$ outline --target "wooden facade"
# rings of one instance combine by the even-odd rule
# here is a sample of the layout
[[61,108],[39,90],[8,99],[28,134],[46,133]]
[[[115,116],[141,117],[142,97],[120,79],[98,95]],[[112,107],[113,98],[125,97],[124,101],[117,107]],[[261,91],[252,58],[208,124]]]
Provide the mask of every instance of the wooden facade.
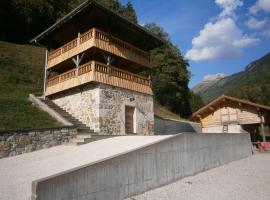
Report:
[[136,63],[147,67],[151,67],[150,62],[150,53],[142,50],[128,43],[121,40],[102,31],[95,28],[93,28],[88,31],[82,34],[78,34],[78,36],[69,42],[55,50],[50,51],[48,55],[48,63],[47,68],[49,69],[66,60],[86,51],[91,48],[95,47],[112,54],[128,60],[132,61]]
[[242,125],[247,124],[260,124],[261,122],[261,115],[257,110],[253,110],[249,108],[242,107],[238,105],[228,105],[226,106],[222,106],[213,111],[212,113],[201,116],[201,120],[200,121],[203,128],[208,127],[215,126],[219,126],[231,124],[238,124]]
[[120,69],[115,67],[105,65],[96,61],[92,61],[83,65],[68,71],[62,74],[53,77],[47,80],[46,95],[47,96],[81,85],[92,82],[102,83],[114,86],[131,90],[147,94],[152,95],[151,83],[150,79],[143,76],[137,75]]
[[[205,106],[200,109],[191,116],[193,120],[201,123],[202,128],[203,132],[226,132],[230,133],[239,132],[244,132],[246,131],[251,133],[252,138],[259,138],[258,135],[260,130],[264,141],[265,139],[265,127],[270,126],[270,107],[254,103],[244,100],[228,96],[222,95]],[[253,137],[256,132],[257,136]]]
[[93,82],[101,83],[138,92],[152,96],[151,79],[138,74],[141,72],[152,67],[150,63],[150,50],[151,50],[164,44],[164,42],[142,27],[132,23],[108,9],[101,4],[95,1],[88,0],[84,2],[79,6],[46,30],[33,39],[31,42],[39,45],[42,44],[47,46],[46,61],[44,83],[44,97],[48,96],[85,84]]

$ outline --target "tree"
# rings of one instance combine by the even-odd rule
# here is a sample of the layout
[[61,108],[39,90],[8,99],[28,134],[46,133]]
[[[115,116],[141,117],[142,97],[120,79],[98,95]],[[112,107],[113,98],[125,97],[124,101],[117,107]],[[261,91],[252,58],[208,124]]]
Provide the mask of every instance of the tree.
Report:
[[249,85],[238,87],[228,92],[228,95],[232,96],[237,98],[244,99],[248,100],[252,102],[261,104],[265,105],[270,106],[270,84],[266,84]]
[[151,52],[151,61],[154,68],[149,72],[148,72],[151,76],[153,85],[154,97],[156,101],[170,110],[178,114],[182,117],[187,117],[191,115],[191,108],[189,100],[190,92],[188,86],[190,75],[189,71],[187,70],[188,64],[184,59],[179,49],[171,43],[171,42],[168,38],[168,34],[160,27],[153,23],[145,24],[145,28],[149,30],[156,35],[165,40],[165,45],[162,47],[156,49]]
[[191,108],[192,113],[193,113],[197,111],[204,106],[204,103],[201,97],[200,96],[195,94],[194,92],[190,91],[190,95],[189,100]]
[[130,0],[129,0],[127,4],[124,9],[123,16],[130,21],[137,24],[138,23],[137,18],[137,16],[132,4]]
[[[26,43],[32,38],[50,26],[80,4],[86,0],[0,0],[0,22],[1,26],[0,31],[0,39],[5,41],[19,43]],[[118,0],[100,0],[99,2],[110,9],[132,21],[135,23],[137,18],[131,2],[127,2],[127,6],[122,5]]]

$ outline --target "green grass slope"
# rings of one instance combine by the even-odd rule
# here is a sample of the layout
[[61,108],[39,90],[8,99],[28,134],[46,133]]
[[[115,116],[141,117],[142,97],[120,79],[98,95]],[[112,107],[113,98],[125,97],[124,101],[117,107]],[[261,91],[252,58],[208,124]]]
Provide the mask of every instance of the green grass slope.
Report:
[[[224,78],[220,80],[210,87],[207,90],[202,93],[200,93],[200,95],[205,102],[208,102],[220,95],[225,94],[236,96],[240,98],[243,97],[250,100],[253,100],[245,96],[247,95],[238,95],[238,91],[239,92],[243,90],[246,90],[246,88],[254,88],[256,87],[263,88],[270,84],[270,53],[268,53],[268,54],[257,60],[249,64],[243,71]],[[261,89],[254,89],[256,90],[258,94],[256,95],[261,95]],[[270,99],[269,102],[270,104]]]
[[27,100],[29,93],[41,94],[42,88],[42,81],[44,61],[44,49],[28,45],[18,45],[4,42],[0,42],[0,131],[14,129],[22,129],[37,128],[57,126],[60,125],[46,113],[31,105],[31,103]]

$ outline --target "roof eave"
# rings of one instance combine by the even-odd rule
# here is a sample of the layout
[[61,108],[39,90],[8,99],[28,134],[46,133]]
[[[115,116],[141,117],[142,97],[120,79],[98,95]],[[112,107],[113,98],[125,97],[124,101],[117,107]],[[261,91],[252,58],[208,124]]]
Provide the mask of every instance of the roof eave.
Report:
[[158,37],[143,27],[132,22],[124,18],[117,13],[103,6],[99,3],[94,0],[87,0],[81,4],[58,21],[41,33],[34,38],[29,41],[30,43],[34,44],[38,44],[41,39],[60,26],[74,17],[77,13],[81,12],[85,8],[92,4],[93,5],[97,6],[100,8],[109,12],[120,19],[126,23],[127,23],[140,30],[141,31],[146,33],[156,40],[159,44],[157,45],[161,46],[165,44],[165,40],[162,40],[164,39]]

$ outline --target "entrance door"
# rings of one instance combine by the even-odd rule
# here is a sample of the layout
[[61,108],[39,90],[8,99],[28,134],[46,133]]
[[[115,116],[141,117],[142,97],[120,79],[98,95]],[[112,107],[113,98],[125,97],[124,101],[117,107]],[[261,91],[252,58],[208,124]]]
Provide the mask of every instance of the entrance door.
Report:
[[135,111],[134,107],[126,106],[125,109],[125,130],[126,134],[133,134],[134,132],[134,109]]

